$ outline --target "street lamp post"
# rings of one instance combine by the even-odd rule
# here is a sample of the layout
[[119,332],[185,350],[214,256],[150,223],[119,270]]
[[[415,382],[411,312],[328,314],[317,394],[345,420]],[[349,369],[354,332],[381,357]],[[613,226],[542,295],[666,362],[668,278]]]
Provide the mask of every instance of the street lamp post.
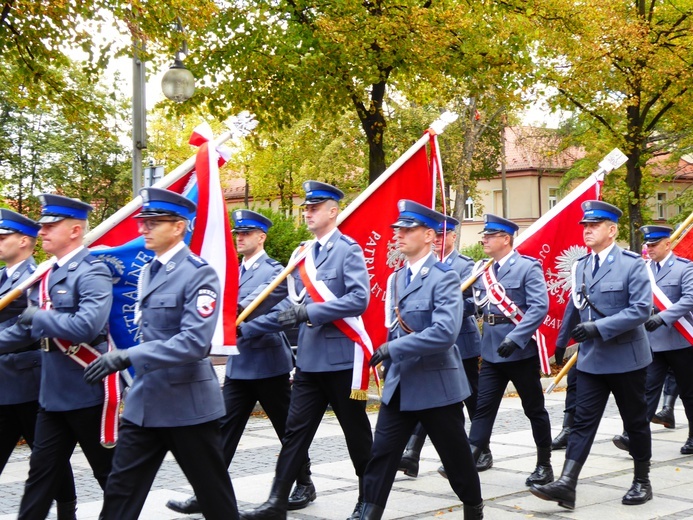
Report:
[[[133,143],[132,156],[132,184],[134,196],[138,195],[143,183],[143,163],[142,150],[147,148],[146,115],[146,85],[145,62],[139,58],[145,46],[136,40],[133,44],[133,93],[132,110],[133,122],[132,139]],[[188,55],[187,42],[183,41],[181,48],[177,51],[174,57],[174,62],[162,78],[162,91],[167,98],[176,102],[183,102],[189,99],[195,92],[195,80],[193,75],[184,65],[182,60]],[[184,34],[182,22],[179,18],[176,23],[177,30]]]

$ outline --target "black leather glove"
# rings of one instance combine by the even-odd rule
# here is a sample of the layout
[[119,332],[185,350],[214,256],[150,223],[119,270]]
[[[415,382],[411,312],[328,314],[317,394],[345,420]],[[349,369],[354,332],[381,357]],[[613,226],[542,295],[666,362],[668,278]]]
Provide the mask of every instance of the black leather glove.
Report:
[[237,316],[240,316],[241,314],[245,309],[241,304],[237,304]]
[[555,358],[555,364],[560,365],[563,363],[565,352],[566,352],[566,348],[556,347],[554,356]]
[[243,337],[242,330],[241,326],[239,324],[236,328],[236,333],[237,339],[241,338]]
[[39,306],[28,306],[22,313],[18,318],[17,322],[21,325],[27,327],[31,327],[33,320],[34,316],[39,309]]
[[650,332],[655,330],[664,324],[662,317],[658,314],[657,314],[650,317],[644,324],[646,330]]
[[277,318],[280,325],[285,328],[290,328],[300,323],[306,322],[309,319],[306,306],[305,304],[298,304],[278,313]]
[[375,350],[369,363],[370,366],[373,367],[386,360],[390,358],[388,343],[384,343],[376,350]]
[[503,358],[507,358],[511,356],[516,350],[520,348],[514,341],[506,337],[501,343],[497,351],[498,355]]
[[595,322],[584,322],[577,325],[571,332],[571,336],[575,341],[579,342],[583,342],[589,339],[600,337],[599,331]]
[[102,355],[87,366],[84,373],[84,380],[89,384],[95,384],[99,382],[108,375],[119,371],[131,366],[131,362],[129,358],[129,352],[125,349],[116,349]]

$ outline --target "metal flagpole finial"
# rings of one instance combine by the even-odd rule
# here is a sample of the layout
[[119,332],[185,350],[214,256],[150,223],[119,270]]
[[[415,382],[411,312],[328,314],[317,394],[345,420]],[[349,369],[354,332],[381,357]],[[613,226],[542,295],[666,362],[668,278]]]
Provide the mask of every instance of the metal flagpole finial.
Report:
[[251,133],[257,126],[259,122],[255,119],[255,115],[250,113],[249,111],[242,111],[237,115],[229,117],[225,122],[225,124],[230,130],[233,138],[240,138],[245,137]]
[[439,118],[433,122],[429,127],[438,135],[442,134],[445,128],[446,127],[453,122],[458,119],[459,115],[450,111],[446,111],[441,114]]
[[600,168],[606,173],[618,168],[624,164],[628,159],[626,155],[617,148],[614,148],[599,164]]

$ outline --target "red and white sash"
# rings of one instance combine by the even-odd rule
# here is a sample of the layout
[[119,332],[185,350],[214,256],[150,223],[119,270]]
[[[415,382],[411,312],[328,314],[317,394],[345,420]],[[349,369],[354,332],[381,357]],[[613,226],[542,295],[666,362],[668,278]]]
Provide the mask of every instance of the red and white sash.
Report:
[[[101,418],[100,441],[104,447],[111,448],[115,446],[118,435],[118,424],[121,392],[120,391],[120,377],[118,372],[110,375],[103,379],[104,391],[104,401]],[[74,346],[70,341],[57,338],[52,338],[57,347],[66,355],[76,363],[85,368],[102,354],[88,343],[82,343]],[[52,271],[48,270],[41,280],[39,296],[40,309],[49,310],[53,308],[48,289],[49,276]],[[108,338],[108,347],[109,351],[113,349],[113,342],[109,333]]]
[[[367,400],[370,368],[369,363],[373,353],[372,343],[363,323],[361,316],[341,318],[332,322],[341,332],[354,342],[354,360],[350,398],[357,400]],[[316,279],[316,268],[313,256],[310,251],[297,264],[304,287],[314,302],[321,303],[338,299],[323,281]],[[306,243],[297,250],[299,256],[306,247]],[[374,375],[377,383],[377,374],[373,368]]]
[[[653,293],[653,304],[661,311],[665,311],[674,304],[671,301],[663,292],[657,284],[651,268],[651,260],[648,260],[647,265],[647,270]],[[684,316],[678,319],[673,325],[680,334],[693,346],[693,325]],[[688,316],[692,316],[690,312]]]
[[[510,319],[515,325],[519,324],[524,315],[523,311],[507,296],[505,289],[497,279],[494,270],[488,267],[485,270],[483,280],[487,294],[488,300],[491,304],[496,305],[506,317]],[[532,336],[535,340],[537,344],[542,373],[550,374],[550,366],[546,339],[543,333],[538,330]]]

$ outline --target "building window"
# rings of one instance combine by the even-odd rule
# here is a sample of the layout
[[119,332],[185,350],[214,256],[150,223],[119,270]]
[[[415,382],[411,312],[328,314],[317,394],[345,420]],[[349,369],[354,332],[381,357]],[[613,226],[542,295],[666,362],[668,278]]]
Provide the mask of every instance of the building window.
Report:
[[663,220],[666,219],[666,193],[662,192],[658,192],[656,195],[656,211],[657,219]]
[[475,212],[474,209],[474,200],[470,197],[468,197],[465,202],[465,206],[464,217],[465,220],[473,220]]
[[558,188],[549,188],[548,201],[548,208],[549,210],[555,207],[558,201]]

